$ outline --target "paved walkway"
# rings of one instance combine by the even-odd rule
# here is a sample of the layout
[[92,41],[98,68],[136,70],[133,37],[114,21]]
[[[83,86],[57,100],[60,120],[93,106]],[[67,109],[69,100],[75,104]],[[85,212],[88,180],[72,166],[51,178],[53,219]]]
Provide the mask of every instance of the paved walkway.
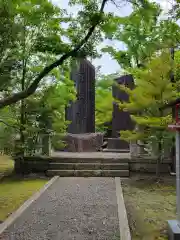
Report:
[[118,212],[115,181],[113,178],[58,178],[40,197],[16,220],[14,224],[9,227],[3,234],[3,240],[119,240],[119,227]]

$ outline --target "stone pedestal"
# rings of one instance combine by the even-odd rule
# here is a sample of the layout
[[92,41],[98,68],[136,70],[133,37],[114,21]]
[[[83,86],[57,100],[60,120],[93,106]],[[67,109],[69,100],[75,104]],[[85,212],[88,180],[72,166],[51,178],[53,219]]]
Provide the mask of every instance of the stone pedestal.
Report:
[[171,220],[169,221],[168,222],[168,239],[171,240],[179,240],[180,238],[180,222],[179,222],[176,220]]
[[119,138],[110,138],[106,139],[108,140],[108,149],[114,149],[121,150],[119,149],[125,150],[129,150],[129,144]]
[[103,134],[101,133],[87,133],[83,134],[67,134],[66,138],[65,136],[66,147],[66,151],[73,152],[95,152],[100,150],[103,143]]

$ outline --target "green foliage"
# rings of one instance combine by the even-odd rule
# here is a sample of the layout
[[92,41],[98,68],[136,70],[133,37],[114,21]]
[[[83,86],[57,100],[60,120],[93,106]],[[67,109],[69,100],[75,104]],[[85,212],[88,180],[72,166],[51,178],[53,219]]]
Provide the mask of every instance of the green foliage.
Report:
[[[103,22],[103,14],[98,12],[102,3],[101,1],[70,1],[69,5],[81,5],[81,9],[77,12],[77,16],[73,16],[63,9],[54,5],[48,0],[32,0],[20,1],[21,0],[10,1],[0,0],[0,11],[1,15],[0,30],[1,35],[0,42],[1,53],[0,70],[0,89],[4,98],[11,96],[15,93],[23,91],[29,87],[41,71],[48,65],[57,60],[57,58],[70,51],[83,40],[88,31],[95,23],[99,24]],[[36,94],[21,102],[16,104],[13,109],[8,110],[10,115],[12,112],[16,117],[12,125],[4,125],[3,130],[7,129],[11,133],[7,134],[7,138],[13,134],[16,125],[16,133],[20,131],[21,144],[21,148],[32,149],[39,143],[40,135],[45,134],[58,135],[63,135],[66,130],[67,124],[65,120],[65,108],[71,101],[75,100],[75,92],[73,84],[69,78],[72,58],[69,58],[61,67],[55,68],[48,74],[44,78],[39,87]],[[99,27],[94,32],[89,40],[77,54],[77,56],[89,56],[94,57],[98,56],[96,48],[98,42],[102,40],[102,35]],[[6,143],[4,134],[2,136]],[[65,27],[63,23],[68,23]],[[58,140],[54,141],[54,145]]]
[[65,119],[65,109],[68,105],[70,101],[74,101],[76,92],[75,93],[74,83],[70,80],[69,75],[70,77],[69,71],[66,72],[64,71],[63,81],[56,82],[48,87],[45,87],[33,97],[29,98],[26,105],[26,135],[28,140],[27,144],[31,146],[32,149],[37,149],[37,143],[41,146],[40,142],[38,143],[38,139],[42,137],[45,134],[50,134],[51,136],[52,144],[54,148],[58,148],[62,146],[62,136],[66,133],[67,123]]
[[177,83],[179,88],[180,74],[180,51],[179,50],[175,52],[175,60],[173,65],[172,65],[174,69],[172,70],[174,70],[174,74],[175,80]]
[[[148,143],[154,151],[156,149],[161,155],[165,148],[164,146],[171,142],[173,134],[168,132],[167,125],[172,122],[171,110],[161,111],[160,107],[171,100],[176,99],[179,95],[177,90],[179,87],[179,51],[175,55],[175,64],[171,61],[169,48],[178,45],[180,37],[179,34],[180,30],[178,24],[170,18],[162,19],[161,16],[162,10],[159,5],[154,2],[146,0],[140,3],[137,1],[132,1],[132,12],[129,16],[123,17],[119,17],[112,15],[109,21],[103,26],[103,30],[108,38],[125,44],[126,50],[123,51],[117,47],[107,46],[101,50],[110,54],[128,74],[132,74],[135,80],[136,87],[133,91],[123,86],[119,87],[130,95],[129,102],[120,102],[116,100],[120,108],[124,111],[129,111],[137,127],[134,131],[121,131],[121,137],[128,141],[133,140],[143,140],[144,143]],[[175,84],[170,83],[170,75],[174,69],[175,77]]]
[[106,123],[111,121],[112,117],[113,100],[112,95],[112,83],[113,83],[110,77],[108,76],[101,76],[103,77],[99,79],[96,84],[96,109],[95,113],[96,127],[96,131],[103,131],[106,129],[105,124]]
[[[53,137],[53,144],[62,142],[53,136],[61,136],[65,133],[67,125],[65,118],[65,108],[69,102],[75,100],[75,92],[73,84],[69,78],[71,66],[76,57],[88,57],[95,58],[101,55],[97,50],[98,44],[102,42],[104,37],[122,42],[126,45],[127,50],[123,51],[108,46],[102,50],[109,53],[120,65],[124,69],[135,76],[137,87],[134,91],[124,88],[130,95],[130,102],[119,104],[120,108],[131,111],[133,120],[144,130],[123,134],[127,138],[132,137],[138,139],[148,139],[161,138],[167,125],[171,120],[169,114],[162,113],[159,109],[160,105],[178,96],[176,90],[179,83],[179,52],[175,57],[176,61],[174,68],[175,72],[176,84],[172,85],[169,81],[169,76],[172,64],[164,53],[157,57],[158,51],[172,46],[176,46],[179,41],[179,26],[170,19],[165,20],[159,19],[161,12],[160,6],[147,0],[143,2],[139,0],[132,1],[132,13],[126,17],[120,17],[112,13],[99,13],[102,0],[70,0],[69,5],[79,6],[77,15],[71,15],[65,10],[52,4],[50,0],[0,0],[0,85],[1,99],[5,99],[15,93],[23,91],[28,88],[45,68],[70,51],[81,42],[94,24],[99,23],[90,38],[73,57],[69,57],[60,67],[55,68],[43,77],[35,94],[10,108],[6,108],[1,111],[1,119],[9,124],[0,123],[2,131],[1,135],[6,145],[8,139],[19,131],[25,139],[21,147],[35,146],[38,142],[41,134],[51,133]],[[96,85],[96,127],[98,131],[104,131],[106,122],[110,122],[112,117],[112,94],[111,89],[113,76],[101,76]]]
[[168,141],[172,139],[172,134],[167,134],[168,130],[168,124],[172,123],[171,111],[165,111],[163,112],[160,108],[163,104],[172,100],[176,99],[179,94],[177,91],[176,85],[170,82],[170,75],[171,67],[169,54],[162,52],[159,56],[150,61],[146,68],[142,69],[131,69],[131,73],[132,73],[135,79],[136,83],[136,87],[134,90],[126,89],[126,87],[122,87],[120,88],[128,92],[129,96],[129,103],[119,103],[120,109],[127,110],[131,112],[131,116],[134,122],[137,124],[138,128],[133,131],[120,131],[121,137],[127,140],[142,140],[147,141],[150,143],[156,143],[156,145],[161,141]]
[[14,145],[16,137],[17,134],[19,130],[18,126],[18,120],[16,114],[16,113],[13,108],[9,107],[6,107],[0,111],[0,151],[4,153],[9,155],[13,153]]
[[[160,15],[162,11],[159,5],[153,2],[146,1],[145,6],[136,2],[132,5],[133,9],[132,13],[128,16],[123,18],[115,16],[114,19],[112,16],[111,21],[115,26],[111,27],[109,23],[109,25],[107,37],[112,39],[118,41],[123,42],[127,48],[127,50],[123,51],[111,46],[108,46],[102,49],[104,52],[108,52],[120,65],[124,69],[131,67],[138,67],[145,64],[150,60],[152,55],[158,50],[164,48],[168,48],[174,46],[178,43],[180,38],[179,33],[179,26],[174,22],[169,19],[167,20],[160,19]],[[109,33],[111,30],[111,36],[109,37]]]
[[169,12],[170,15],[173,19],[178,20],[179,20],[180,16],[180,0],[175,0],[177,1],[173,2],[172,6]]
[[[10,105],[30,96],[30,95],[34,93],[39,86],[40,82],[50,76],[54,69],[62,65],[72,57],[85,57],[89,56],[93,57],[100,56],[96,48],[97,44],[102,40],[101,28],[98,28],[104,20],[104,8],[107,1],[69,1],[69,5],[81,5],[80,10],[74,16],[65,10],[52,4],[50,0],[28,0],[24,1],[16,0],[12,2],[1,0],[4,17],[2,23],[10,20],[9,24],[10,30],[13,24],[18,25],[16,37],[13,43],[16,42],[15,53],[17,54],[13,54],[14,61],[17,66],[13,72],[10,67],[8,69],[13,76],[12,80],[9,79],[8,89],[4,89],[2,85],[3,90],[8,91],[8,95],[6,94],[1,100],[0,108]],[[9,31],[3,31],[3,38],[8,39]],[[19,78],[21,82],[21,88],[16,87],[16,84],[19,83]],[[0,29],[4,27],[3,24],[0,24]],[[6,43],[2,46],[6,49]],[[2,62],[3,69],[5,65],[4,62]],[[30,81],[24,79],[28,77]],[[67,23],[66,26],[62,23]],[[12,12],[14,14],[8,14]]]
[[18,38],[18,34],[21,28],[17,22],[14,22],[15,12],[15,4],[10,0],[0,0],[0,81],[0,91],[6,90],[11,81],[12,77],[11,75],[11,71],[17,67],[15,57],[17,45],[16,39]]
[[[65,34],[60,24],[64,19],[65,15],[64,11],[55,6],[47,0],[45,1],[37,0],[17,1],[12,3],[7,1],[0,1],[5,5],[2,5],[1,14],[2,21],[0,23],[0,27],[3,44],[1,44],[1,63],[3,74],[1,74],[0,88],[2,89],[4,96],[8,96],[15,92],[21,91],[29,86],[37,74],[48,64],[56,60],[56,54],[64,54],[70,46],[62,41],[61,37]],[[23,135],[25,143],[21,143],[21,148],[34,148],[38,141],[38,137],[42,134],[42,127],[39,122],[39,116],[46,113],[46,118],[50,118],[53,123],[52,131],[56,131],[56,133],[64,133],[66,129],[66,125],[64,117],[64,107],[68,104],[69,100],[73,100],[75,95],[72,83],[69,78],[69,63],[67,62],[60,68],[55,69],[47,76],[39,87],[38,92],[22,103],[24,104],[23,110],[19,103],[13,109],[16,121],[12,121],[12,127],[7,118],[5,121],[8,125],[1,124],[2,133],[6,132],[6,135],[2,134],[1,144],[2,148],[6,146],[8,138],[14,140],[13,134],[18,133],[18,127]],[[7,61],[10,59],[12,63],[9,69]],[[11,151],[13,148],[14,141],[12,141]],[[8,114],[12,114],[12,109],[10,109]],[[8,53],[8,58],[4,57]],[[7,70],[4,66],[8,66]],[[14,127],[16,124],[16,132]],[[13,56],[13,62],[11,57]],[[6,72],[9,74],[6,76]],[[5,108],[3,112],[7,110]],[[48,126],[43,127],[48,128]]]

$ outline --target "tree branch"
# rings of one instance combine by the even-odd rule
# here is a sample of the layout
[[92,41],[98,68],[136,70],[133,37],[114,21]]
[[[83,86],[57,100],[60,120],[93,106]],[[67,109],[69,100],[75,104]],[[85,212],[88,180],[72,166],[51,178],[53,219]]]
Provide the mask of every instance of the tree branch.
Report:
[[0,109],[4,107],[15,103],[19,101],[28,97],[34,93],[38,87],[39,84],[42,79],[51,71],[55,68],[63,64],[65,60],[69,58],[70,57],[75,57],[77,53],[84,45],[89,39],[92,35],[95,29],[102,19],[102,15],[104,11],[104,8],[108,0],[103,0],[101,6],[99,13],[99,17],[93,24],[89,29],[86,36],[82,40],[76,47],[67,53],[65,54],[59,59],[48,66],[46,66],[34,80],[29,87],[25,90],[18,93],[16,93],[9,97],[0,100]]
[[11,125],[7,123],[1,119],[0,118],[0,123],[2,123],[7,126],[13,128],[20,130],[19,129],[19,128],[15,126]]

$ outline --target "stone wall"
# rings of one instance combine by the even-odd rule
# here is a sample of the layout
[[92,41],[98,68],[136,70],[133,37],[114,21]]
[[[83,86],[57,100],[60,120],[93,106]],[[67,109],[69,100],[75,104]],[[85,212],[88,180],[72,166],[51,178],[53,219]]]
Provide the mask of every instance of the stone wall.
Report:
[[[131,158],[129,163],[130,171],[135,172],[144,172],[155,173],[156,171],[157,156],[156,156],[153,154],[142,153],[142,147],[140,147],[135,143],[137,142],[131,142],[130,145],[130,150]],[[163,160],[162,160],[160,168],[160,172],[164,173],[168,173],[169,171],[169,167],[172,161],[171,157],[170,156],[170,150],[166,149],[166,150],[163,156],[162,157]]]
[[[130,159],[129,166],[131,172],[137,172],[150,173],[154,173],[156,172],[156,168],[157,158],[147,157],[148,156],[143,156],[141,157],[133,157]],[[171,162],[171,159],[164,159],[161,164],[160,168],[160,172],[163,173],[168,173],[169,171],[169,166]]]

